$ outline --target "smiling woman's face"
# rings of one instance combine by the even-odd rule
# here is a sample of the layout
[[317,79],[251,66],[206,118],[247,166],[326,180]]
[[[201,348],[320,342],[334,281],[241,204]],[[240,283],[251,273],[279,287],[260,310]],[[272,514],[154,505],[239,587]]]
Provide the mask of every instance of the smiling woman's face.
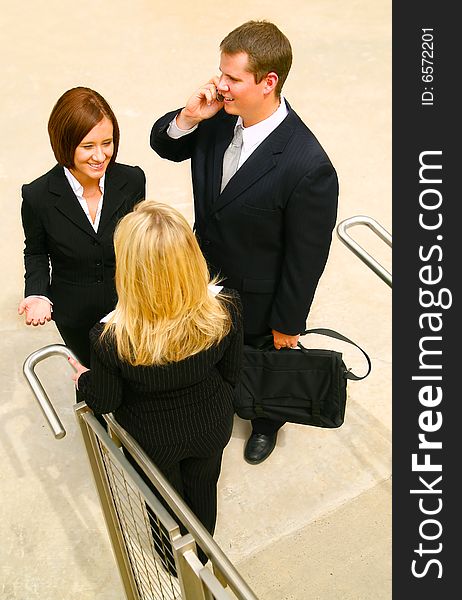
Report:
[[113,134],[113,124],[105,115],[102,120],[87,134],[76,148],[74,156],[74,167],[70,169],[73,174],[82,185],[97,181],[102,177],[106,170],[114,151]]

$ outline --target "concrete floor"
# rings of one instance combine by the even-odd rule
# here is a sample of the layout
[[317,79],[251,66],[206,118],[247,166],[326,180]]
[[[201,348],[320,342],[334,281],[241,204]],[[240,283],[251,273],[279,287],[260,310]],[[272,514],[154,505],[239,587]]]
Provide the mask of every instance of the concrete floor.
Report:
[[[15,311],[22,294],[22,259],[23,237],[20,221],[20,186],[42,174],[54,164],[45,126],[54,101],[68,88],[83,84],[96,89],[112,104],[122,131],[119,161],[142,166],[148,176],[148,197],[173,204],[192,220],[189,165],[164,162],[148,148],[150,126],[159,115],[184,103],[190,93],[218,70],[218,43],[233,27],[251,18],[265,18],[278,24],[293,44],[294,64],[285,87],[285,96],[322,142],[337,169],[340,181],[339,221],[355,214],[371,215],[391,233],[391,3],[383,1],[300,0],[282,3],[274,0],[235,0],[232,4],[198,0],[194,4],[139,0],[105,3],[26,0],[2,5],[0,48],[2,67],[0,181],[3,210],[0,236],[3,283],[0,320],[1,436],[0,598],[7,600],[118,600],[124,597],[73,412],[73,390],[68,369],[61,358],[52,358],[37,370],[67,429],[66,438],[55,442],[22,376],[22,360],[38,347],[61,341],[53,324],[35,330],[25,326]],[[391,290],[334,237],[330,258],[311,311],[308,326],[335,328],[362,345],[372,358],[373,372],[364,382],[351,382],[345,425],[333,431],[286,424],[271,457],[258,467],[245,464],[241,454],[250,426],[237,417],[232,439],[226,450],[219,488],[219,516],[216,539],[262,600],[380,600],[391,596]],[[390,250],[369,233],[355,230],[354,236],[391,271]],[[347,366],[363,368],[358,351],[318,339],[309,345],[342,348]]]

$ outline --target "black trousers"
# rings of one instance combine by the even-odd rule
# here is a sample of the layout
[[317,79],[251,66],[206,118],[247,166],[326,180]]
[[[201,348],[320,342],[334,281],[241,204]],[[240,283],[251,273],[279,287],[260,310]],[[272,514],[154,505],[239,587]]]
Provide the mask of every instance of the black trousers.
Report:
[[[220,475],[223,451],[231,436],[233,424],[233,414],[230,408],[229,417],[216,424],[213,430],[185,441],[163,446],[157,446],[145,447],[145,451],[212,536],[214,533],[217,515],[217,483]],[[168,537],[148,508],[150,517],[152,533],[156,549],[169,548]],[[174,514],[137,465],[133,458],[127,456],[128,459],[174,519],[178,520]],[[198,546],[198,556],[202,563],[206,563],[208,559],[202,549]],[[174,574],[172,565],[168,565],[168,570]],[[180,532],[186,533],[185,528],[180,525]],[[132,431],[133,438],[137,438],[136,432]]]
[[[188,460],[182,469],[178,464],[169,469],[160,469],[165,476],[180,495],[187,503],[212,536],[215,528],[217,506],[216,489],[218,478],[221,469],[222,451],[206,460]],[[174,564],[173,553],[167,531],[158,520],[148,505],[146,505],[151,527],[151,532],[155,548],[165,567],[173,576],[177,576]],[[123,448],[125,456],[174,520],[178,522],[178,518],[127,450]],[[208,562],[208,558],[201,548],[197,546],[198,557],[204,565]],[[184,536],[187,532],[186,528],[180,523],[180,531]]]
[[56,322],[57,328],[65,344],[77,357],[80,363],[90,369],[90,347],[89,332],[95,323],[84,326],[77,328],[62,326],[60,323]]
[[[252,434],[258,434],[271,435],[277,432],[286,422],[282,421],[259,417],[251,421],[252,427]],[[270,330],[260,335],[254,335],[244,334],[244,343],[257,348],[262,348],[271,347],[273,344],[273,337],[272,332]]]
[[[215,529],[217,510],[217,483],[221,468],[223,450],[207,459],[187,459],[169,469],[162,469],[163,473],[175,489],[186,502],[212,536]],[[159,525],[157,521],[153,519],[150,509],[147,507],[150,518],[154,542],[156,548],[161,540],[165,551],[167,544],[167,536],[162,534],[162,526],[158,529]],[[197,546],[198,557],[203,564],[207,564],[208,558],[201,548]],[[155,493],[173,517],[178,520],[170,508],[156,491]],[[186,529],[180,522],[180,530],[183,535],[187,533]],[[160,531],[160,536],[156,536],[156,531]],[[170,566],[169,571],[175,574]]]

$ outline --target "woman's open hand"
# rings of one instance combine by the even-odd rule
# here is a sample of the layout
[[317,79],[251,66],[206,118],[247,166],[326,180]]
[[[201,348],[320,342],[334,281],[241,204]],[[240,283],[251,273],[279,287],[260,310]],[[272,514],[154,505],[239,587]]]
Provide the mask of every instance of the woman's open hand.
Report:
[[31,296],[21,301],[18,307],[18,314],[21,315],[25,313],[25,320],[26,324],[35,326],[42,325],[51,320],[51,305],[46,299]]

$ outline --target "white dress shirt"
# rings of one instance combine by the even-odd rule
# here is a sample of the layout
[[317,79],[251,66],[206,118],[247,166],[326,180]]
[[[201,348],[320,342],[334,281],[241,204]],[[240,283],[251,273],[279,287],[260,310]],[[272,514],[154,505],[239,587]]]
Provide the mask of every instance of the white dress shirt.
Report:
[[288,110],[284,98],[281,97],[281,101],[277,110],[271,115],[262,121],[248,127],[244,127],[241,116],[238,117],[235,127],[239,125],[243,126],[243,143],[238,166],[238,170],[246,160],[265,139],[279,126],[288,114]]
[[69,183],[75,195],[94,230],[97,232],[100,220],[103,203],[104,192],[105,174],[99,179],[99,186],[102,195],[98,203],[96,214],[94,223],[92,220],[86,200],[83,196],[83,187],[79,181],[73,175],[68,168],[64,167],[64,172]]

